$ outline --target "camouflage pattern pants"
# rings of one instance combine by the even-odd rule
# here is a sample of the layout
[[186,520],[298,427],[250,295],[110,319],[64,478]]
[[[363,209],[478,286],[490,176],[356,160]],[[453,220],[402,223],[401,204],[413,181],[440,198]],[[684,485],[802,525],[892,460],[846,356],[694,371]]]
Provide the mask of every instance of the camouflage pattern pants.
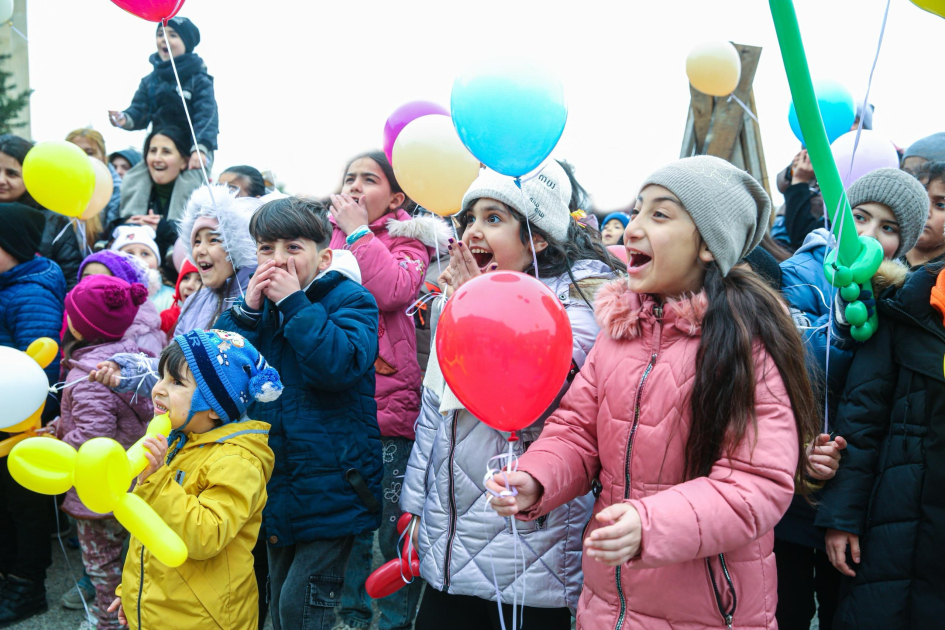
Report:
[[78,534],[84,566],[95,589],[94,601],[89,603],[90,611],[97,621],[97,628],[119,628],[117,612],[108,613],[107,609],[115,598],[116,587],[121,583],[122,565],[122,548],[124,540],[130,535],[114,518],[94,519],[85,519],[77,518]]

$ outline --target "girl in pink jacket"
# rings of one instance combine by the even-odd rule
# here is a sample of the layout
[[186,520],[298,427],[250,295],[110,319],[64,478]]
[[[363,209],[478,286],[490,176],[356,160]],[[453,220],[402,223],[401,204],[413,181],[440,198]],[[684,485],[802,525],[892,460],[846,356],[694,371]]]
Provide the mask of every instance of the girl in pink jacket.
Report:
[[[402,479],[414,440],[414,427],[420,412],[421,372],[417,357],[416,334],[413,318],[406,312],[416,300],[430,261],[438,249],[445,250],[449,233],[445,223],[431,217],[412,218],[405,209],[414,205],[397,183],[392,167],[383,152],[375,151],[356,157],[346,167],[340,194],[331,196],[330,219],[334,227],[330,248],[350,250],[359,264],[362,284],[376,300],[379,312],[378,356],[375,362],[377,418],[383,442],[384,494],[382,524],[378,534],[380,549],[386,561],[397,558],[397,538],[396,523],[401,514],[399,502]],[[354,627],[370,626],[372,604],[363,586],[371,570],[373,534],[364,534],[356,539],[349,562],[339,618]],[[381,630],[411,625],[421,585],[417,582],[377,602],[381,612]]]
[[578,628],[598,630],[629,628],[774,628],[777,597],[773,529],[791,502],[798,470],[807,469],[806,443],[817,433],[816,409],[804,365],[804,349],[783,301],[739,260],[759,244],[768,224],[771,204],[762,187],[746,173],[716,157],[700,156],[674,162],[650,176],[644,184],[625,232],[629,276],[601,289],[595,307],[602,332],[580,373],[538,439],[519,460],[519,469],[506,477],[516,496],[509,496],[501,475],[490,481],[497,513],[529,521],[597,487],[594,515],[584,533],[584,589],[578,604]]

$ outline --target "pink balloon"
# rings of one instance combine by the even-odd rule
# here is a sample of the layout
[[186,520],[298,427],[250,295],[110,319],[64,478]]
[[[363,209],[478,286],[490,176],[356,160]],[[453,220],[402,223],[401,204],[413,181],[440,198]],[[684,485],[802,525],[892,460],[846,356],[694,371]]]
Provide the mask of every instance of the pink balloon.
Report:
[[185,0],[112,0],[113,3],[124,10],[145,20],[153,22],[161,22],[175,16],[180,10]]
[[412,101],[400,106],[391,114],[386,122],[384,130],[384,151],[389,161],[393,164],[392,153],[394,144],[400,132],[407,124],[420,117],[433,114],[449,116],[449,110],[435,103],[427,101]]
[[[832,153],[840,174],[844,188],[848,189],[856,180],[870,172],[883,168],[899,169],[899,156],[894,144],[875,131],[862,130],[854,158],[853,150],[857,131],[851,131],[837,138],[831,146]],[[851,158],[853,159],[851,170]]]
[[607,247],[608,251],[614,256],[626,264],[628,262],[627,251],[625,245],[612,245]]
[[178,238],[173,249],[173,265],[179,274],[183,263],[187,256],[187,251],[185,242],[180,238]]

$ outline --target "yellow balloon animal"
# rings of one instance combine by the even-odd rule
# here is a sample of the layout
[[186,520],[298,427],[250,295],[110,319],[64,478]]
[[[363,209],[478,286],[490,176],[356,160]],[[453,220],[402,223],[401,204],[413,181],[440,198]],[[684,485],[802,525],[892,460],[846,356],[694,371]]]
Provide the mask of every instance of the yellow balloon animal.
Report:
[[36,436],[36,430],[41,427],[41,418],[48,390],[48,381],[43,369],[53,361],[58,351],[58,345],[53,339],[44,337],[32,342],[24,354],[11,348],[2,348],[5,356],[0,371],[0,401],[2,421],[0,421],[0,430],[16,435],[0,441],[0,457],[8,455],[13,446],[27,438]]
[[128,492],[132,480],[148,466],[143,445],[145,437],[161,434],[167,436],[171,429],[171,423],[167,413],[154,418],[149,424],[146,435],[126,452],[117,441],[107,438],[94,438],[86,442],[76,451],[72,446],[56,440],[42,439],[25,440],[15,446],[9,455],[8,467],[11,475],[18,483],[35,492],[51,495],[62,494],[74,486],[80,500],[92,511],[103,514],[111,512],[160,562],[171,567],[181,566],[189,554],[183,541],[143,499]]
[[918,7],[937,16],[945,18],[945,0],[911,0],[912,3]]

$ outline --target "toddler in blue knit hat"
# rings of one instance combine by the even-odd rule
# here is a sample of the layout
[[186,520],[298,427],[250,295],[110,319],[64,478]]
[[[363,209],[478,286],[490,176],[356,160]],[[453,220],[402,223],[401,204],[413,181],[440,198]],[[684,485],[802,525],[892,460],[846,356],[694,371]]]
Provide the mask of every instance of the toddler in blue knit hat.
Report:
[[170,436],[149,437],[145,442],[149,465],[141,474],[133,492],[149,504],[186,544],[189,558],[181,567],[170,568],[155,559],[139,540],[132,538],[119,589],[110,610],[118,610],[121,622],[136,627],[215,627],[256,629],[258,625],[258,596],[252,557],[267,499],[266,485],[273,470],[274,456],[268,445],[269,424],[247,418],[246,409],[253,402],[273,402],[284,389],[278,374],[246,339],[234,332],[198,329],[176,337],[161,355],[158,369],[161,380],[151,389],[155,413],[168,413],[172,428]]

